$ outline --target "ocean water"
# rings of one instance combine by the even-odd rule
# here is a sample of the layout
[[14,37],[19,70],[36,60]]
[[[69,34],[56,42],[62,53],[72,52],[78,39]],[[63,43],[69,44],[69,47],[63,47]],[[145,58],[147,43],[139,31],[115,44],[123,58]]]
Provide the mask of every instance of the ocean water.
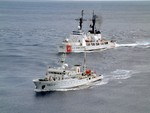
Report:
[[[0,2],[0,112],[3,113],[128,113],[150,113],[150,2]],[[116,48],[100,52],[87,53],[87,65],[93,68],[97,73],[105,75],[103,80],[92,85],[92,87],[68,91],[41,93],[35,93],[34,88],[33,79],[43,77],[48,66],[48,65],[55,66],[59,65],[58,60],[60,56],[57,52],[57,46],[65,37],[69,36],[70,32],[78,27],[78,23],[74,20],[79,17],[82,9],[84,10],[85,18],[90,19],[93,11],[102,17],[101,31],[103,36],[117,41],[117,46]],[[71,66],[75,63],[83,63],[83,53],[76,54],[67,54],[67,61]],[[84,22],[83,29],[87,31],[90,22]]]

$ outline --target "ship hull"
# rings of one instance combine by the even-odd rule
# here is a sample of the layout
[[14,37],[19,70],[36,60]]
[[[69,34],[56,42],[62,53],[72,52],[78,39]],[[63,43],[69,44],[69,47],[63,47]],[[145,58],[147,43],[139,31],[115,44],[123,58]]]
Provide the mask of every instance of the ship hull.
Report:
[[73,53],[71,52],[77,53],[87,51],[103,50],[110,49],[116,47],[116,43],[114,42],[109,42],[109,44],[99,45],[95,45],[97,44],[88,46],[76,45],[69,45],[71,46],[71,50],[69,51],[67,50],[66,45],[67,44],[62,44],[62,45],[58,47],[58,52],[61,53]]
[[36,92],[40,92],[53,91],[58,91],[64,89],[68,89],[77,87],[90,84],[91,83],[102,79],[102,76],[97,76],[99,77],[91,78],[80,79],[76,78],[66,79],[59,81],[41,81],[40,79],[36,79],[32,81],[34,82],[36,88],[35,89]]

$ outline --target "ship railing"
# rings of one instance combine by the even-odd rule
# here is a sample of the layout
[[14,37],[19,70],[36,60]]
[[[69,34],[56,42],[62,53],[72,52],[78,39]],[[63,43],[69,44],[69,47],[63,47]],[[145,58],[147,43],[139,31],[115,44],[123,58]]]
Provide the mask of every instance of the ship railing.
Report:
[[95,42],[86,42],[86,45],[89,46],[95,46],[108,44],[108,41],[97,41]]

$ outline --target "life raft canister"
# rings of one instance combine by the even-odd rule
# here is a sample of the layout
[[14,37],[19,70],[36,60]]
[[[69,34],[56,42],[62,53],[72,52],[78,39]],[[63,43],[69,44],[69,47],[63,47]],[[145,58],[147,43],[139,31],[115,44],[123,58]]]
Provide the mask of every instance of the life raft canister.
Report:
[[66,45],[66,49],[67,51],[65,52],[70,53],[72,52],[72,48],[71,45]]
[[91,74],[91,70],[86,70],[86,74],[89,74],[87,75]]

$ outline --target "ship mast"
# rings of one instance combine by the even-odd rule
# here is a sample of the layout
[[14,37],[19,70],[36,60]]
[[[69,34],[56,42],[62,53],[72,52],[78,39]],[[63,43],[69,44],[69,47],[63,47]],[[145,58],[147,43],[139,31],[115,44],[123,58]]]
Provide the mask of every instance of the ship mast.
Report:
[[86,21],[86,19],[83,19],[83,16],[84,12],[83,14],[84,10],[82,10],[81,13],[81,17],[77,19],[74,19],[80,22],[79,23],[79,28],[80,26],[79,30],[82,30],[82,27],[83,21]]
[[90,28],[92,28],[92,30],[90,30],[90,33],[95,33],[95,27],[96,19],[96,15],[94,13],[94,9],[93,12],[92,21],[91,19],[92,23],[92,25],[90,25]]
[[91,28],[93,29],[88,31],[92,34],[100,34],[100,31],[96,29],[96,24],[98,21],[100,25],[101,23],[101,21],[99,17],[95,14],[94,13],[94,9],[93,11],[93,15],[91,21],[92,21],[92,25],[90,25],[90,29]]
[[65,63],[66,55],[67,54],[63,53],[59,61],[61,61],[59,62],[63,64],[62,65]]

